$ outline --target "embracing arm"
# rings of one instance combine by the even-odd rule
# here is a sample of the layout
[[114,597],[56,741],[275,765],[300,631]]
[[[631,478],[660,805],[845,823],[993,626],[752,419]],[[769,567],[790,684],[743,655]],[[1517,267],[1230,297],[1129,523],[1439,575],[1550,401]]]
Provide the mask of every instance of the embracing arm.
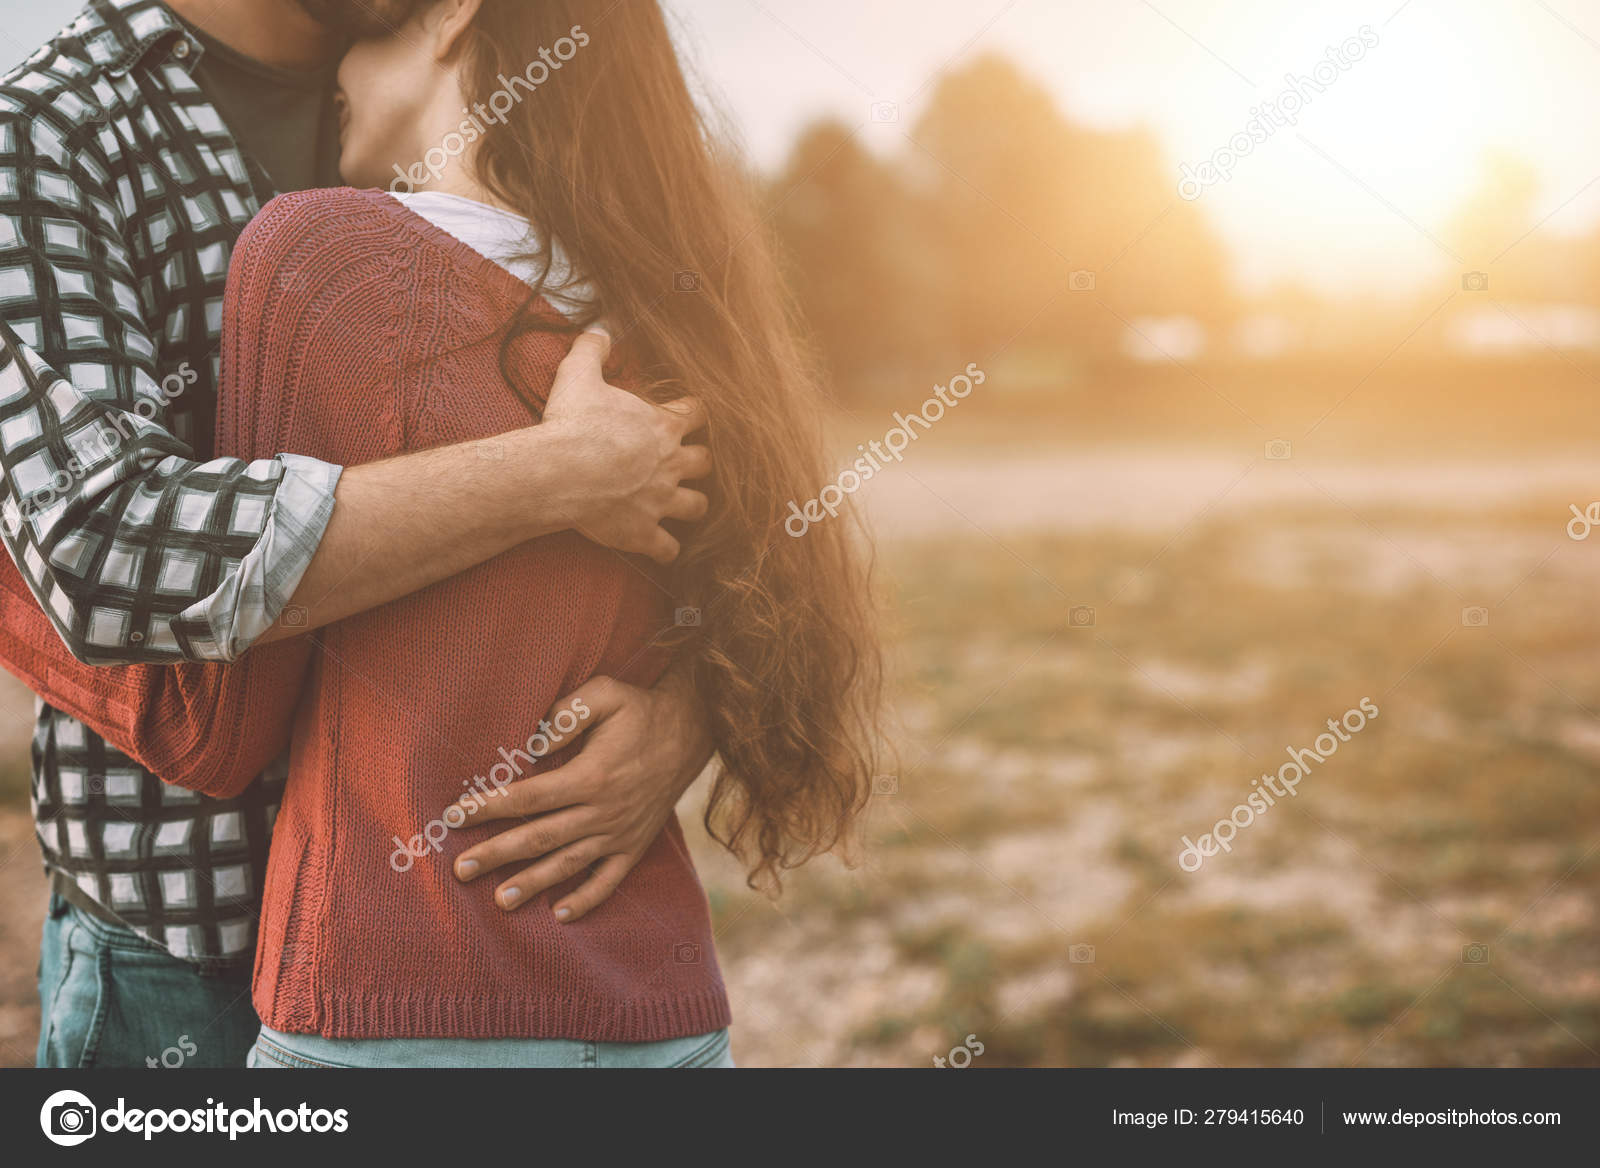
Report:
[[180,664],[100,667],[80,663],[65,647],[9,560],[0,556],[0,661],[49,705],[80,720],[166,782],[218,798],[238,795],[288,747],[295,707],[304,679],[311,645],[308,639],[254,651],[239,665]]
[[[222,798],[238,794],[287,748],[295,709],[312,647],[308,639],[254,651],[238,665],[192,663],[96,665],[80,661],[35,599],[14,561],[0,556],[0,661],[49,705],[80,720],[166,782]],[[262,454],[262,426],[252,410],[234,401],[224,401],[218,415],[216,446],[239,462]],[[236,517],[253,500],[242,495],[212,499],[213,508],[224,505]],[[163,548],[159,543],[142,547],[144,555],[183,554],[185,546]],[[284,533],[268,524],[262,538],[267,553]],[[70,400],[71,388],[58,385],[50,397]],[[254,500],[256,509],[274,507],[277,501]],[[127,515],[111,517],[125,525]],[[130,581],[138,573],[126,568]]]
[[697,520],[706,513],[706,496],[680,484],[709,474],[711,457],[704,446],[684,445],[685,436],[705,425],[701,406],[689,399],[659,407],[606,382],[602,371],[611,343],[604,331],[582,333],[559,368],[540,424],[491,438],[407,454],[343,471],[331,522],[291,601],[287,616],[261,637],[262,643],[287,637],[351,616],[463,571],[531,538],[571,528],[604,546],[669,563],[679,552],[679,543],[660,526],[661,519]]
[[[52,707],[76,717],[164,779],[213,795],[236,794],[285,747],[306,650],[294,648],[261,660],[250,673],[230,673],[219,666],[154,664],[230,659],[269,623],[304,572],[330,515],[339,468],[311,459],[265,453],[200,462],[173,431],[173,409],[183,396],[209,394],[213,361],[162,361],[164,328],[136,259],[142,229],[114,195],[112,170],[91,131],[51,105],[23,111],[9,105],[0,116],[0,163],[32,177],[0,191],[0,266],[12,275],[0,305],[0,524],[8,555],[0,558],[0,661]],[[48,204],[35,195],[36,185],[57,192]]]

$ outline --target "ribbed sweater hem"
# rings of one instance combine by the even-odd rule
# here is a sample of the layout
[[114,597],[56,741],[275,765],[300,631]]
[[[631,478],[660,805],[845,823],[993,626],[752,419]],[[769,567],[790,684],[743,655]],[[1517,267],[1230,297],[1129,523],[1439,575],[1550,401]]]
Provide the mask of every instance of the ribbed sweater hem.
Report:
[[311,1025],[301,1013],[275,1010],[269,1002],[257,1004],[263,1024],[285,1033],[315,1033],[328,1038],[540,1038],[603,1042],[651,1042],[702,1034],[731,1025],[731,1014],[725,992],[714,988],[676,997],[618,1000],[601,998],[455,998],[433,994],[324,992],[316,997],[320,1025]]

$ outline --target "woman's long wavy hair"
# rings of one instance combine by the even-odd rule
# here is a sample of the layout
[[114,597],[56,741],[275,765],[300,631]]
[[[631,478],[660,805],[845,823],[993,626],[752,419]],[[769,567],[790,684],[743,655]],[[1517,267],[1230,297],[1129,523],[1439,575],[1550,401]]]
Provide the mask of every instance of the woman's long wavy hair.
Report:
[[560,244],[603,299],[600,308],[630,363],[643,370],[655,401],[690,393],[706,403],[714,462],[708,518],[682,531],[683,552],[670,573],[678,607],[700,610],[700,620],[669,635],[706,707],[721,765],[704,815],[708,831],[747,865],[750,885],[776,893],[784,870],[852,842],[851,825],[868,800],[882,742],[878,722],[883,670],[871,590],[869,546],[846,513],[814,525],[800,538],[785,530],[791,504],[815,499],[828,478],[821,427],[821,394],[744,170],[711,131],[692,97],[657,0],[482,0],[460,62],[469,102],[486,103],[538,60],[560,63],[516,107],[481,136],[473,159],[478,180]]

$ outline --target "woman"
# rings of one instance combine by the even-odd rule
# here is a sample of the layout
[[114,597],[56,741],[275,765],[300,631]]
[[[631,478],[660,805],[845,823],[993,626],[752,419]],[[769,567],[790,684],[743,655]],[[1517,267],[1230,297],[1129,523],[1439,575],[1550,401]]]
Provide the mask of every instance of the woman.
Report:
[[[675,654],[705,701],[722,765],[705,814],[709,831],[748,865],[752,885],[775,891],[782,871],[840,843],[870,790],[879,668],[860,563],[841,524],[818,524],[801,540],[783,532],[790,502],[815,498],[824,479],[815,397],[756,218],[708,143],[656,3],[635,0],[422,0],[394,34],[354,45],[341,67],[343,174],[356,187],[403,187],[396,195],[347,188],[285,196],[268,205],[237,243],[226,296],[218,450],[247,457],[288,449],[347,465],[438,444],[494,436],[535,416],[574,334],[605,316],[632,389],[664,401],[690,385],[705,407],[717,463],[704,522],[669,572],[606,551],[571,532],[546,538],[409,598],[303,638],[253,651],[239,666],[114,671],[142,699],[104,703],[97,727],[168,779],[217,795],[240,789],[289,741],[291,767],[269,862],[253,988],[264,1029],[250,1060],[256,1066],[727,1065],[728,1012],[702,892],[675,820],[601,908],[575,922],[520,904],[515,884],[458,883],[449,865],[479,836],[472,825],[509,781],[550,768],[588,711],[580,701],[541,722],[555,701],[597,675],[648,686]],[[577,848],[552,860],[571,878],[602,858]],[[185,717],[149,717],[154,689]]]

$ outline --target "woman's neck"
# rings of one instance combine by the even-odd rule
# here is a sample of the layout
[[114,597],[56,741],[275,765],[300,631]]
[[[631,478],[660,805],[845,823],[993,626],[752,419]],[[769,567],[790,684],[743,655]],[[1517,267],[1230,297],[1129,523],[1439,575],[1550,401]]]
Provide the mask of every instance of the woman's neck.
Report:
[[430,182],[425,189],[437,193],[448,194],[471,200],[515,214],[526,215],[526,211],[507,204],[477,179],[472,169],[472,157],[469,153],[445,168],[437,180]]
[[318,22],[294,0],[166,0],[170,8],[188,23],[236,51],[263,64],[285,69],[308,69],[333,63],[343,45],[339,34]]

